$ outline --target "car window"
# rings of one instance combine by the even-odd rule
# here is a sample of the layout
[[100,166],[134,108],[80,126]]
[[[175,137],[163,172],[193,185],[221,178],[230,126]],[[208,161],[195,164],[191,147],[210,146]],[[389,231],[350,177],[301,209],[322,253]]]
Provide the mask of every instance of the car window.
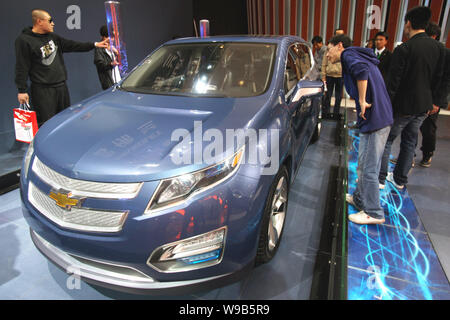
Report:
[[293,51],[293,47],[291,47],[288,51],[285,71],[284,74],[284,86],[285,94],[287,95],[291,94],[294,88],[298,82],[300,80],[298,71],[297,71],[295,58],[296,56],[294,52]]
[[297,43],[289,48],[287,57],[286,66],[284,77],[284,87],[286,98],[293,92],[295,87],[300,80],[305,79],[310,80],[309,74],[310,76],[312,69],[312,62],[311,55],[309,47],[303,44]]
[[309,47],[303,44],[298,43],[292,47],[295,58],[296,69],[299,79],[301,79],[305,78],[312,67],[311,57]]
[[121,87],[126,91],[173,95],[186,95],[224,97],[247,97],[259,95],[266,91],[271,81],[273,65],[275,60],[276,44],[254,43],[213,42],[215,43],[196,43],[168,45],[162,47],[149,57],[124,80]]

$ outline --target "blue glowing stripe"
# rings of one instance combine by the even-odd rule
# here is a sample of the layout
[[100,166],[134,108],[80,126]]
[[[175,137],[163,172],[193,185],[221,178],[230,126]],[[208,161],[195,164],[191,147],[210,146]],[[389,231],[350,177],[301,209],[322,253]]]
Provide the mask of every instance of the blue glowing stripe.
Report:
[[180,259],[184,262],[188,264],[197,264],[214,260],[218,259],[220,257],[221,249],[219,249],[208,253],[192,256],[186,258]]
[[[362,226],[349,222],[348,231],[348,298],[352,300],[371,300],[378,299],[382,300],[439,299],[450,299],[450,285],[444,273],[415,207],[406,189],[400,191],[387,181],[385,189],[380,191],[381,204],[385,211],[386,222],[382,225],[376,225]],[[359,144],[359,138],[355,130],[350,130],[349,134],[352,141],[349,154],[348,193],[352,194],[356,188],[357,168],[357,152]],[[349,204],[347,213],[352,214],[358,211]],[[394,166],[390,164],[390,172]]]

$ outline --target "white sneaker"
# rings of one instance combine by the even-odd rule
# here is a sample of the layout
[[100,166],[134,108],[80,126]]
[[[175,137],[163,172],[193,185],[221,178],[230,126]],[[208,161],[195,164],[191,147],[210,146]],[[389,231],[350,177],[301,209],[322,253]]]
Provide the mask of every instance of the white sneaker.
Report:
[[352,214],[348,216],[349,220],[354,223],[363,225],[366,224],[383,224],[385,221],[385,219],[377,219],[370,216],[366,213],[363,211],[361,211],[355,214]]
[[404,187],[404,185],[400,185],[396,183],[394,179],[393,174],[392,172],[389,172],[386,178],[386,180],[392,183],[397,189],[402,190]]

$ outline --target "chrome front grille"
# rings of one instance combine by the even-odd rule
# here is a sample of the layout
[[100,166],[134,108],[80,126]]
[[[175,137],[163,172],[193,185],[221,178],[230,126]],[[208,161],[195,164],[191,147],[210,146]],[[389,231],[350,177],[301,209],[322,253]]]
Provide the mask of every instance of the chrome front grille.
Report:
[[107,211],[84,208],[72,207],[69,211],[56,205],[55,201],[36,187],[32,182],[29,182],[28,193],[28,198],[31,204],[41,213],[50,220],[63,227],[76,230],[98,232],[117,232],[121,230],[128,214],[128,211]]
[[87,181],[69,178],[44,165],[36,156],[33,162],[32,169],[39,178],[51,186],[55,189],[62,189],[70,191],[75,196],[80,196],[92,198],[119,199],[128,199],[135,198],[139,192],[142,186],[142,183],[107,183]]

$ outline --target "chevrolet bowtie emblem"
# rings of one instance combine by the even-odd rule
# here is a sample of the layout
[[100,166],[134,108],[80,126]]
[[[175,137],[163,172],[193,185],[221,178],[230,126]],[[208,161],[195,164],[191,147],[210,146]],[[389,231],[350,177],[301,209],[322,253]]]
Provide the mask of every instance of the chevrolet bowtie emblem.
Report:
[[71,192],[63,192],[57,191],[51,190],[53,191],[50,191],[49,197],[55,201],[58,206],[65,209],[66,210],[70,211],[70,209],[74,206],[80,206],[83,199],[81,199],[71,198],[72,194]]

